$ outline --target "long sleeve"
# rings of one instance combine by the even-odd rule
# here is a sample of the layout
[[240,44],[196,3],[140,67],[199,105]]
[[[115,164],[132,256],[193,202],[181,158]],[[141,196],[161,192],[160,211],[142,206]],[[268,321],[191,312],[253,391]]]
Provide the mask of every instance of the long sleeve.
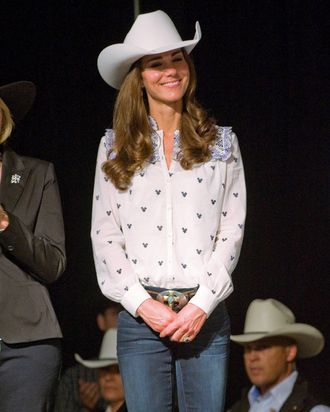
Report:
[[121,206],[117,199],[117,191],[113,185],[105,176],[102,170],[102,165],[106,160],[106,154],[105,141],[103,137],[100,144],[97,159],[94,187],[93,200],[92,223],[91,234],[94,258],[98,281],[100,287],[103,294],[112,300],[120,302],[133,316],[136,316],[136,310],[143,301],[150,297],[140,283],[138,277],[134,272],[130,262],[127,258],[125,240],[122,229],[120,219],[119,210]]
[[235,134],[231,132],[232,142],[232,154],[226,163],[226,169],[225,180],[221,182],[224,193],[219,226],[213,251],[209,259],[205,265],[205,270],[201,277],[199,290],[191,302],[200,307],[209,315],[214,309],[219,302],[224,300],[233,290],[233,286],[231,275],[237,264],[243,239],[246,210],[246,193],[244,171],[238,141]]
[[[66,265],[64,229],[60,197],[54,169],[52,163],[48,163],[48,168],[44,175],[44,183],[43,187],[36,187],[32,185],[31,196],[31,204],[36,201],[35,198],[40,197],[40,202],[37,206],[37,210],[33,227],[27,225],[14,213],[7,210],[10,224],[0,235],[0,244],[3,249],[5,254],[20,267],[34,277],[44,283],[53,283],[63,272]],[[45,172],[40,163],[38,171],[34,174]],[[24,207],[28,208],[28,204]]]

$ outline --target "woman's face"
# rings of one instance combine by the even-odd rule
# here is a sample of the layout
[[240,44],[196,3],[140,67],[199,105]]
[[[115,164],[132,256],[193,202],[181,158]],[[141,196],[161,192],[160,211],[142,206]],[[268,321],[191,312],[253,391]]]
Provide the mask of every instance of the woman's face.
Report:
[[188,64],[181,49],[174,50],[154,55],[148,55],[143,57],[141,63],[141,70],[142,82],[147,94],[150,110],[160,105],[166,104],[175,107],[181,106],[182,100],[186,92],[189,83],[190,75]]

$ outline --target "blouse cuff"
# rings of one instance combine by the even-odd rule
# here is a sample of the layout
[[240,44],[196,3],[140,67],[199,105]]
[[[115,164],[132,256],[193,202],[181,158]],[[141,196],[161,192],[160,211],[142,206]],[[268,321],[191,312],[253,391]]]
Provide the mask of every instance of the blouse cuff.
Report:
[[207,315],[208,318],[219,302],[213,293],[206,286],[200,285],[196,294],[189,302],[202,309]]
[[121,304],[132,316],[137,317],[138,317],[137,313],[136,313],[139,306],[147,299],[151,297],[148,293],[140,283],[135,283],[134,285],[130,287],[123,297]]

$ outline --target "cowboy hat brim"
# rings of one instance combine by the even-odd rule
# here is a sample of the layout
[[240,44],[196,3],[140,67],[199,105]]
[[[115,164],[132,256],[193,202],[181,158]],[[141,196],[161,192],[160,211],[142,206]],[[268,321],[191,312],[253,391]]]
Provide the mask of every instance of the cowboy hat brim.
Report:
[[321,352],[324,346],[324,338],[320,331],[312,326],[300,323],[296,323],[270,332],[251,332],[239,335],[231,335],[230,339],[236,343],[244,345],[265,338],[279,336],[284,336],[292,338],[297,342],[298,352],[298,358],[306,358],[315,356]]
[[101,368],[109,366],[116,364],[118,364],[118,360],[114,358],[105,359],[85,360],[78,354],[76,352],[74,356],[75,360],[83,365],[88,368]]
[[26,81],[20,81],[5,85],[0,87],[0,97],[5,103],[8,107],[14,119],[15,123],[17,123],[23,119],[23,118],[32,106],[35,98],[36,92],[36,88],[33,82]]
[[194,38],[193,40],[180,41],[163,46],[158,48],[149,50],[140,48],[129,44],[122,43],[109,46],[102,50],[98,57],[97,64],[99,72],[104,81],[116,89],[119,89],[124,78],[129,71],[131,65],[144,56],[166,52],[172,50],[184,48],[187,52],[189,54],[201,39],[201,31],[199,23],[196,21],[196,30]]

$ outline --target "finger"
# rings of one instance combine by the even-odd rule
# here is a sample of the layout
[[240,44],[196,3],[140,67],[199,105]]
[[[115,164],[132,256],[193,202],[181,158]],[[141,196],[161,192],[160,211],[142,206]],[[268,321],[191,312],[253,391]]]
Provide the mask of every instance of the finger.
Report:
[[164,305],[159,302],[155,301],[151,299],[147,299],[146,301],[141,304],[138,310],[139,315],[141,316],[145,323],[158,333],[160,332],[169,324],[176,318],[176,314],[170,309]]
[[98,387],[97,383],[86,382],[80,385],[80,392],[82,395],[82,396],[90,398],[97,392],[98,392]]
[[181,323],[176,319],[168,325],[161,331],[160,336],[161,338],[164,337],[172,335],[181,327]]
[[188,343],[192,341],[195,337],[196,336],[193,330],[187,329],[180,329],[171,335],[169,339],[174,342]]

